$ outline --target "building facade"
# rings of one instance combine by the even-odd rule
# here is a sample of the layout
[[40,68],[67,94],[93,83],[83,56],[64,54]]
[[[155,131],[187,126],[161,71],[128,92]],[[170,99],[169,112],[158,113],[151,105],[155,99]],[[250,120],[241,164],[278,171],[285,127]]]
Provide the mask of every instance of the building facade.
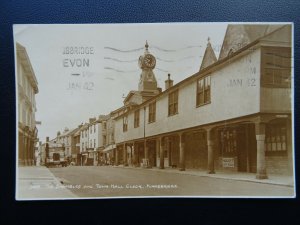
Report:
[[[175,167],[181,170],[188,168],[198,168],[213,173],[217,170],[255,173],[258,179],[268,178],[268,174],[276,174],[293,175],[293,162],[291,96],[291,25],[244,25],[228,25],[219,57],[216,57],[209,40],[207,46],[199,72],[174,85],[169,76],[166,82],[166,88],[162,93],[154,83],[154,79],[155,57],[148,57],[149,52],[147,45],[145,53],[140,59],[142,74],[138,94],[143,91],[147,91],[154,96],[137,101],[131,101],[132,97],[128,97],[124,103],[125,110],[115,118],[116,164],[132,165],[150,167]],[[149,83],[142,78],[149,76]],[[136,92],[131,91],[129,95],[134,96]]]
[[36,107],[35,96],[38,92],[38,83],[27,53],[25,47],[24,47],[18,43],[16,45],[16,62],[17,82],[18,98],[18,165],[23,166],[30,166],[34,165],[35,155],[35,146],[37,142],[37,137],[38,131],[36,127],[35,114],[37,109]]
[[36,166],[40,166],[41,165],[41,161],[42,147],[42,143],[40,140],[35,148],[35,164]]
[[62,144],[65,150],[65,157],[71,162],[73,158],[77,158],[73,155],[75,154],[76,156],[76,140],[75,135],[78,132],[79,128],[78,126],[77,128],[69,130],[68,128],[65,128],[63,132],[63,133],[58,132],[57,135],[57,143],[58,143]]
[[107,142],[106,123],[106,116],[102,115],[100,115],[98,119],[96,118],[91,118],[89,119],[89,123],[86,123],[80,127],[80,154],[81,160],[80,158],[81,163],[78,164],[83,165],[98,165],[99,161],[100,154],[99,154],[105,147]]
[[81,129],[82,125],[79,125],[74,134],[72,138],[73,138],[71,150],[72,158],[72,162],[76,165],[80,165],[81,163],[80,146]]
[[[41,165],[47,165],[48,164],[54,161],[61,161],[65,162],[67,159],[64,142],[65,140],[60,136],[60,132],[58,132],[56,137],[50,140],[49,137],[46,137],[46,141],[41,146]],[[66,165],[64,164],[58,164],[61,165]]]

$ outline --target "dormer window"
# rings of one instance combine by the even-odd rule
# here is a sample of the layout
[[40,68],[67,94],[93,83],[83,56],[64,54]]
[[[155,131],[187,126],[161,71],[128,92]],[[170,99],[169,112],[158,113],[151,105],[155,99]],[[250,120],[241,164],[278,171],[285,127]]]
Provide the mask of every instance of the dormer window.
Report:
[[234,51],[233,48],[231,48],[228,53],[228,57],[229,56],[232,54],[233,54]]

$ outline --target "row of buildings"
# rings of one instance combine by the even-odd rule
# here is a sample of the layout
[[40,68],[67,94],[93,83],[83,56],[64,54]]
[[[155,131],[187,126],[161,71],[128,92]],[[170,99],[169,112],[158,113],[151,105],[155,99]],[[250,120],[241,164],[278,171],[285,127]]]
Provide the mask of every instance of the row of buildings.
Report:
[[[114,127],[113,112],[108,115],[101,115],[97,118],[89,118],[89,121],[83,124],[78,125],[78,127],[70,130],[66,127],[63,132],[58,131],[56,137],[50,140],[48,136],[46,139],[46,143],[41,144],[41,158],[42,164],[46,164],[45,163],[47,157],[46,152],[46,144],[48,145],[49,149],[53,151],[58,150],[63,148],[65,156],[69,161],[76,165],[88,165],[111,164],[112,154],[109,155],[110,150],[115,149],[114,134]],[[109,154],[104,154],[105,151]]]
[[78,165],[97,165],[103,162],[127,166],[157,167],[161,168],[170,167],[179,169],[194,168],[206,170],[214,174],[216,170],[255,173],[258,179],[268,178],[268,173],[293,175],[292,111],[291,85],[292,51],[291,24],[267,25],[239,25],[228,25],[219,57],[217,58],[209,40],[198,72],[175,84],[170,75],[166,78],[164,91],[158,86],[154,71],[157,59],[149,51],[147,42],[145,46],[145,51],[138,61],[141,71],[138,90],[130,90],[124,101],[124,105],[107,115],[89,119],[88,123],[82,124],[72,130],[65,129],[64,133],[58,133],[56,138],[50,141],[63,144],[67,155]]

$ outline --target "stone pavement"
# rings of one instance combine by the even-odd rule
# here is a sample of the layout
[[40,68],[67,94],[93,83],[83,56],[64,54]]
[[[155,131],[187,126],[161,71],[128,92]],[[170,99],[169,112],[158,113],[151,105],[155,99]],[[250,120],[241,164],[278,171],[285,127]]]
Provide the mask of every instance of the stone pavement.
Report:
[[50,172],[48,168],[40,166],[32,166],[30,167],[19,167],[18,170],[16,186],[16,200],[29,200],[60,199],[65,199],[76,198],[77,196],[70,191],[65,185],[61,184],[59,180]]
[[269,184],[286,186],[290,187],[294,187],[294,180],[292,176],[282,175],[272,174],[268,174],[268,179],[256,179],[255,174],[255,173],[234,172],[226,171],[227,172],[222,171],[218,171],[217,170],[215,174],[208,174],[207,171],[203,170],[191,169],[187,169],[184,171],[179,171],[177,167],[177,169],[173,168],[169,168],[161,169],[155,167],[151,168],[135,167],[130,167],[132,166],[125,167],[122,165],[118,166],[113,166],[115,167],[119,167],[131,169],[144,169],[158,171],[168,173],[175,173],[196,176],[208,177],[220,179],[234,180],[260,183]]

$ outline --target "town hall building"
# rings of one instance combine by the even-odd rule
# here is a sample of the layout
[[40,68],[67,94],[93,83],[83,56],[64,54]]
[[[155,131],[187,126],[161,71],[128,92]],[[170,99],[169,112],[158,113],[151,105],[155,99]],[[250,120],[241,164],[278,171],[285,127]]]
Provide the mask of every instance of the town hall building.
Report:
[[255,174],[257,179],[267,179],[269,174],[282,174],[293,177],[292,111],[291,98],[291,59],[292,55],[291,44],[291,25],[228,25],[219,57],[217,59],[209,39],[199,71],[185,79],[176,83],[166,73],[165,89],[158,88],[155,74],[156,58],[150,53],[146,42],[144,54],[138,60],[141,72],[137,90],[131,90],[125,99],[122,112],[115,117],[115,165],[151,167],[158,167],[162,169],[169,167],[176,168],[180,170],[191,169],[200,169],[205,170],[209,173],[215,173],[219,171],[231,171],[251,173]]

